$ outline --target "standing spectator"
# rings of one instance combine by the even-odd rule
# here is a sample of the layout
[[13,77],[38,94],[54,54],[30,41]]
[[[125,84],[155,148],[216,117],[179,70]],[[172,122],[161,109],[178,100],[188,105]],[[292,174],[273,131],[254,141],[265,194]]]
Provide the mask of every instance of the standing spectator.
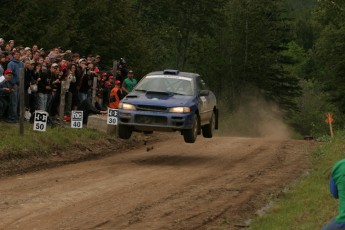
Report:
[[123,99],[125,95],[122,89],[121,88],[121,82],[117,80],[115,82],[115,87],[111,90],[109,98],[109,107],[111,108],[118,109],[119,103],[121,99]]
[[38,48],[38,47],[35,43],[32,47],[32,53],[36,53],[34,52],[39,51]]
[[89,54],[86,59],[87,63],[93,63],[93,55],[91,54]]
[[132,70],[131,69],[128,73],[128,77],[124,80],[122,87],[122,88],[126,94],[127,94],[132,91],[137,83],[137,81],[134,77],[134,74]]
[[38,95],[37,90],[38,92],[38,87],[37,80],[41,78],[43,73],[42,74],[41,64],[39,63],[35,63],[33,68],[34,72],[33,77],[30,83],[30,93],[31,93],[29,97],[30,97],[29,104],[30,108],[30,112],[32,115],[37,108],[38,102]]
[[17,119],[18,103],[19,96],[18,93],[19,77],[20,69],[24,68],[24,63],[19,60],[20,58],[20,52],[18,51],[14,51],[13,57],[11,61],[10,61],[8,65],[8,69],[12,71],[13,75],[13,76],[10,81],[13,83],[14,87],[14,92],[10,94],[10,106],[8,114],[8,121],[14,123],[12,122],[16,122]]
[[122,75],[121,70],[117,69],[116,72],[116,80],[119,80],[121,83],[122,84],[124,80],[124,77]]
[[33,51],[33,53],[32,51],[33,55],[32,59],[35,63],[39,62],[40,56],[40,52],[38,51]]
[[96,68],[97,66],[100,70],[104,70],[105,69],[103,64],[101,60],[101,56],[100,55],[96,55],[95,58],[94,64]]
[[43,72],[47,72],[49,67],[51,64],[51,60],[49,56],[46,56],[42,65],[42,70]]
[[38,85],[38,101],[37,106],[39,110],[43,110],[47,112],[48,112],[48,107],[50,103],[51,100],[52,90],[53,75],[55,72],[55,71],[54,67],[51,67],[49,71],[45,72],[43,72],[41,77],[37,79]]
[[86,70],[83,74],[80,80],[79,85],[79,101],[81,102],[85,100],[86,98],[91,97],[91,92],[93,81],[93,76],[94,76],[91,70],[88,67],[84,70]]
[[[12,71],[10,70],[6,70],[4,74],[5,76],[5,80],[0,83],[0,118],[2,119],[6,113],[8,109],[8,107],[10,103],[10,96],[13,92],[14,91],[13,86],[14,86],[12,82],[11,81],[12,75]],[[11,120],[10,122],[12,123]]]
[[103,103],[102,108],[107,108],[109,101],[110,94],[112,87],[110,82],[106,81],[105,84],[105,86],[103,92]]
[[73,104],[73,94],[77,93],[76,92],[76,84],[75,86],[76,80],[76,65],[74,64],[69,64],[67,68],[67,76],[62,87],[64,87],[65,93],[66,91],[65,98],[65,102],[66,100],[65,107],[65,116],[70,116]]
[[335,199],[339,199],[338,214],[336,218],[332,219],[329,223],[322,228],[322,230],[338,230],[345,229],[345,182],[344,178],[345,170],[345,159],[342,159],[334,164],[331,174],[329,186],[330,190],[330,192]]
[[58,115],[59,109],[60,100],[61,92],[61,81],[63,77],[65,71],[60,71],[59,66],[57,63],[53,63],[52,66],[51,71],[53,79],[52,86],[53,90],[52,94],[52,98],[49,111],[49,112],[52,118]]
[[121,72],[121,76],[122,74],[123,78],[126,78],[128,73],[127,66],[127,64],[124,58],[120,58],[120,61],[119,61],[117,69],[119,69]]
[[60,53],[59,48],[54,48],[48,55],[48,56],[50,59],[53,64],[56,60],[56,59],[60,59]]
[[0,38],[0,50],[4,52],[5,50],[5,42],[3,38]]
[[9,42],[8,42],[10,50],[8,51],[13,51],[15,42],[13,41],[15,40],[9,40]]
[[72,56],[72,62],[76,64],[80,63],[79,62],[80,56],[78,53],[74,53]]
[[5,61],[5,56],[2,54],[0,54],[0,76],[3,76],[4,72],[3,62]]
[[96,101],[99,107],[102,108],[103,106],[103,93],[105,86],[105,81],[99,73],[97,76],[97,82],[96,97]]
[[28,108],[30,107],[30,98],[31,94],[30,87],[31,82],[34,80],[34,63],[28,60],[25,61],[24,78],[24,95],[25,107]]

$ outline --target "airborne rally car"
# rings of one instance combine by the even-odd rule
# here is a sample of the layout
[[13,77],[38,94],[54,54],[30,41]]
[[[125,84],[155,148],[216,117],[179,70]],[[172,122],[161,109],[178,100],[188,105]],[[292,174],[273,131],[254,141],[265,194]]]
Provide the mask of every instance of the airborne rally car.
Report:
[[215,96],[211,91],[207,89],[205,84],[199,75],[195,73],[181,72],[177,70],[165,70],[147,74],[137,85],[131,93],[121,100],[118,113],[118,134],[121,139],[129,139],[133,131],[148,133],[155,131],[180,131],[186,143],[194,143],[198,134],[202,133],[205,138],[212,138],[214,129],[218,129],[218,110]]

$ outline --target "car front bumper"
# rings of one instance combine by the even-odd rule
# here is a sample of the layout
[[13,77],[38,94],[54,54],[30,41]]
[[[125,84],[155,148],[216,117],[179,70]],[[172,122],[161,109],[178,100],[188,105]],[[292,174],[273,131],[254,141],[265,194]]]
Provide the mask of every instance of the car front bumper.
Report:
[[193,113],[178,113],[156,112],[141,111],[131,110],[123,110],[119,109],[118,118],[119,124],[131,126],[134,130],[145,131],[173,131],[191,129],[193,125]]

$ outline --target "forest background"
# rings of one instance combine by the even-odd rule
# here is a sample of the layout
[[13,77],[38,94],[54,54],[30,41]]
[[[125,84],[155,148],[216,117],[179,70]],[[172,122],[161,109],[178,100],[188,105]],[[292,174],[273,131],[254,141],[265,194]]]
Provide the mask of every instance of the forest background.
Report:
[[[265,102],[251,107],[241,117],[244,123],[248,123],[268,114],[277,114],[300,135],[322,136],[328,133],[325,114],[329,112],[335,115],[335,129],[343,129],[345,122],[345,2],[341,0],[207,0],[172,0],[168,1],[154,0],[101,0],[93,1],[71,0],[62,0],[58,2],[51,0],[3,0],[0,12],[0,36],[6,40],[15,39],[16,45],[31,46],[35,44],[46,49],[60,47],[85,55],[98,53],[110,68],[113,60],[123,57],[134,70],[138,78],[151,71],[169,68],[200,73],[217,96],[221,105],[221,114],[230,118],[247,105],[253,105],[253,99],[259,99]],[[251,125],[246,129],[254,135],[255,131]],[[268,113],[258,114],[259,108],[263,109]],[[247,131],[243,125],[242,130]]]

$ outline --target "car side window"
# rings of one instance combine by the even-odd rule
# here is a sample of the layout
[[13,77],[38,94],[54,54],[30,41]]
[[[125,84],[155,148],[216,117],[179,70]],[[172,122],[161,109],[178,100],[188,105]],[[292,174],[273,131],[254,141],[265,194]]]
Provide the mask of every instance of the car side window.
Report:
[[203,90],[207,90],[207,88],[204,82],[201,78],[202,77],[198,77],[197,79],[198,91]]

